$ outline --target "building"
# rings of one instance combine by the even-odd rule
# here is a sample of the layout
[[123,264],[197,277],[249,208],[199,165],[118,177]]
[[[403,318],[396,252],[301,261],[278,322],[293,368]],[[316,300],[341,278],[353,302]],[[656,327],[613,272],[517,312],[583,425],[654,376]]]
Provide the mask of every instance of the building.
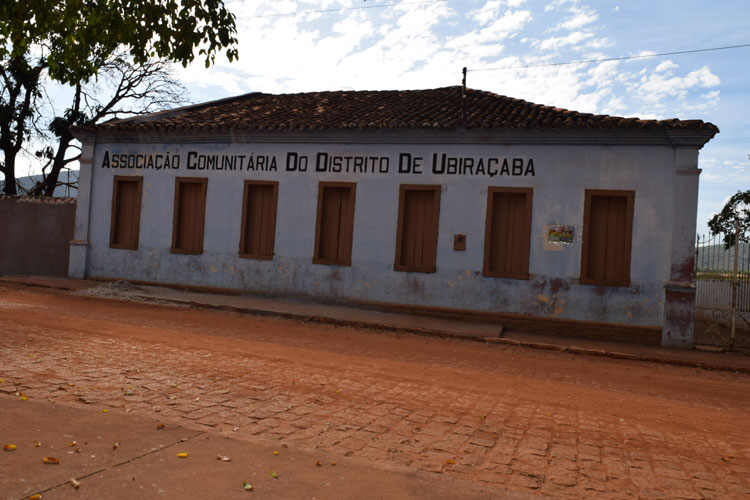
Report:
[[683,346],[692,345],[694,290],[692,283],[700,149],[719,129],[700,120],[646,120],[580,113],[459,87],[411,91],[350,91],[273,95],[256,93],[75,130],[83,145],[75,237],[71,244],[70,275],[236,289],[436,312],[486,316],[511,325],[527,325],[544,330]]

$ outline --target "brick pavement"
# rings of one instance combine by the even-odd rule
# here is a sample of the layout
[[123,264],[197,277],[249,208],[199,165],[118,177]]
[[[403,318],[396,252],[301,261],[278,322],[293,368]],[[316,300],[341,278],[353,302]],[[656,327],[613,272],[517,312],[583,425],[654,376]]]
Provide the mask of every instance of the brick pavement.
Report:
[[[194,429],[211,429],[245,439],[271,439],[385,465],[397,464],[435,473],[494,484],[503,489],[536,493],[561,498],[747,498],[750,494],[750,443],[747,422],[738,423],[737,434],[721,436],[688,432],[663,432],[663,427],[584,411],[574,403],[545,403],[531,395],[520,397],[513,377],[507,377],[508,389],[496,388],[490,392],[430,382],[430,377],[378,377],[363,370],[346,355],[338,367],[298,363],[282,357],[217,351],[207,348],[108,337],[106,317],[96,316],[82,320],[80,329],[58,329],[31,321],[21,324],[0,319],[5,334],[0,339],[0,392],[13,396],[19,391],[31,399],[44,399],[64,404],[82,404],[153,416]],[[132,318],[132,328],[148,328],[152,335],[177,331],[184,326],[167,322],[145,325]],[[443,358],[434,364],[435,371],[453,367],[459,375],[465,367]],[[605,395],[609,390],[624,391],[593,380],[585,383]],[[31,307],[5,297],[2,308]],[[294,328],[312,328],[296,322]]]

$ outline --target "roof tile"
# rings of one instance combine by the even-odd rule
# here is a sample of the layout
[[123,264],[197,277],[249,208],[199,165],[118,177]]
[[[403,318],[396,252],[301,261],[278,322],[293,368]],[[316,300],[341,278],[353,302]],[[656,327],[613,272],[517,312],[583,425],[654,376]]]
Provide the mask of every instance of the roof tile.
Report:
[[718,127],[702,120],[647,120],[577,112],[561,108],[536,104],[479,90],[466,89],[466,117],[464,123],[462,108],[462,87],[454,86],[434,89],[394,91],[339,91],[281,94],[252,93],[221,100],[154,114],[107,122],[95,128],[111,130],[192,129],[253,130],[310,130],[403,128],[410,129],[472,129],[511,128],[544,129],[555,128],[578,129],[689,129],[717,133]]

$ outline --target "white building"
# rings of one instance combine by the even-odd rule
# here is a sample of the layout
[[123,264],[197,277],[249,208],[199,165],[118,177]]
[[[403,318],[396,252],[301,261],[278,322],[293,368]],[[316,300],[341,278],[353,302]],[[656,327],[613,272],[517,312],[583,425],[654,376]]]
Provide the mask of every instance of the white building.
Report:
[[430,311],[486,316],[513,328],[691,346],[694,293],[692,278],[700,148],[719,131],[714,125],[697,120],[644,120],[577,113],[474,90],[451,87],[416,91],[329,92],[277,95],[256,93],[76,130],[83,145],[75,237],[71,244],[70,275],[237,289]]

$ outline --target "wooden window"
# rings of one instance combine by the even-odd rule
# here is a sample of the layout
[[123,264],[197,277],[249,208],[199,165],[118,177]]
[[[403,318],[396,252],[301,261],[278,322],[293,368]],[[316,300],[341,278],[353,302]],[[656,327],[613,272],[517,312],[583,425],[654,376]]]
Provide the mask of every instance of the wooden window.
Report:
[[532,205],[533,190],[529,188],[489,187],[488,192],[485,232],[484,263],[483,275],[487,276],[523,279],[528,279]]
[[278,182],[270,181],[258,181],[244,180],[244,190],[240,244],[239,255],[244,258],[271,260],[274,254],[275,228],[278,192]]
[[115,176],[114,181],[110,233],[110,248],[137,250],[138,249],[140,213],[143,177],[125,176]]
[[439,218],[441,185],[401,185],[399,193],[399,205],[396,250],[394,269],[397,271],[436,272],[436,258]]
[[634,199],[635,191],[585,190],[583,241],[580,283],[613,286],[630,286],[630,266]]
[[340,182],[319,182],[314,255],[312,263],[347,266],[351,265],[351,256],[356,184]]
[[195,254],[201,254],[203,250],[207,182],[207,178],[184,178],[178,177],[175,181],[175,193],[172,242],[172,253]]

